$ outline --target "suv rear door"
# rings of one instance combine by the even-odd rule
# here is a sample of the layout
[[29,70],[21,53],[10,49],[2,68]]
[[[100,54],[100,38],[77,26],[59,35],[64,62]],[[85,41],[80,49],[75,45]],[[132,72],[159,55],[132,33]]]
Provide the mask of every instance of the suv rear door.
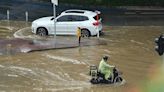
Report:
[[68,31],[72,34],[75,34],[76,36],[76,31],[78,27],[83,27],[84,21],[88,20],[88,17],[79,15],[71,15],[70,20],[72,20],[67,23],[67,27]]

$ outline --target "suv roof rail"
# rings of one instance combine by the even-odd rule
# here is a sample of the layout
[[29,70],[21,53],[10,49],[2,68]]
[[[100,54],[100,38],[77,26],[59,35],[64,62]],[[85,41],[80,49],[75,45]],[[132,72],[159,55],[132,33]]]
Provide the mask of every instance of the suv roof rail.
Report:
[[63,13],[79,13],[83,14],[88,12],[92,12],[93,11],[86,10],[74,9],[70,9],[62,12]]
[[65,11],[65,13],[84,13],[84,11]]

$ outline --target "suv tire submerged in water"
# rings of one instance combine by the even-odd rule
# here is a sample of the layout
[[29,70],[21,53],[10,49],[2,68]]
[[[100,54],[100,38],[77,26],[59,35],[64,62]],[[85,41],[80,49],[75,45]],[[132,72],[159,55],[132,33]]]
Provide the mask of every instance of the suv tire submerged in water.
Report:
[[35,34],[42,36],[46,36],[47,34],[47,29],[43,27],[41,27],[37,29],[37,33]]

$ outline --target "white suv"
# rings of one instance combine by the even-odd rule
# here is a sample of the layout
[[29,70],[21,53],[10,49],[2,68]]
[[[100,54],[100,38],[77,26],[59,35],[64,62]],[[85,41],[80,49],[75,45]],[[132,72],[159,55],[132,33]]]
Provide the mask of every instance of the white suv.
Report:
[[[100,16],[100,12],[99,11],[95,12],[86,10],[80,10],[70,9],[72,10],[67,10],[63,12],[57,17],[56,18],[56,34],[59,35],[76,35],[76,31],[79,26],[82,30],[82,36],[86,36],[87,37],[95,35],[97,35],[99,31],[100,34],[102,30],[102,25]],[[32,32],[34,33],[42,36],[54,34],[54,17],[52,16],[50,17],[46,17],[38,19],[32,22]]]

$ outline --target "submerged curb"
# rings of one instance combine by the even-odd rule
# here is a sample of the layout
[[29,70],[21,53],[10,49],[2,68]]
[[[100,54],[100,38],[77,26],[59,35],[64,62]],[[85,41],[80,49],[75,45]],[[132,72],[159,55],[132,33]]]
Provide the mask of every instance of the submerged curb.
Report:
[[[23,31],[29,29],[29,27],[28,27],[21,29],[14,33],[14,37],[16,38],[8,39],[0,39],[0,48],[3,48],[1,49],[0,50],[0,54],[3,55],[9,54],[22,53],[26,53],[30,52],[39,51],[55,49],[60,49],[75,48],[81,46],[79,47],[86,46],[90,46],[101,45],[105,45],[106,43],[106,41],[102,39],[98,39],[93,37],[89,38],[82,38],[82,40],[80,44],[79,46],[79,44],[76,37],[67,36],[63,36],[56,39],[56,42],[54,42],[54,39],[50,38],[52,39],[40,39],[34,38],[27,36],[23,35]],[[66,39],[63,39],[64,38]]]

